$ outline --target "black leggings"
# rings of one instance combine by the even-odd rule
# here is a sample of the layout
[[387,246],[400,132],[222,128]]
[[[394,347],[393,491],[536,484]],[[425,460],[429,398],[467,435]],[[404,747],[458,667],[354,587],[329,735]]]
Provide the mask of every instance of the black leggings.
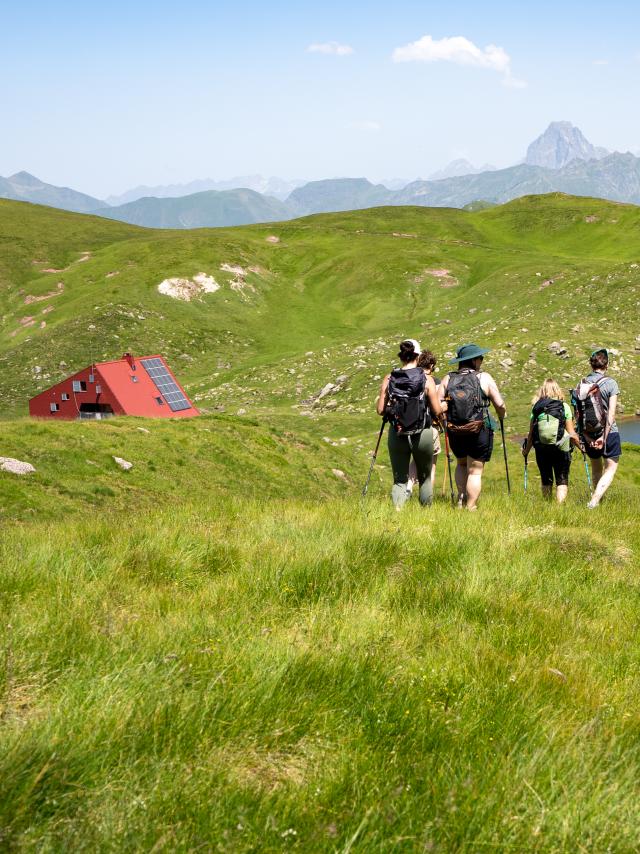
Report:
[[568,486],[571,461],[571,452],[562,451],[557,447],[553,445],[537,445],[535,449],[536,462],[539,468],[542,484],[545,486],[552,486],[554,482],[554,477],[557,486]]

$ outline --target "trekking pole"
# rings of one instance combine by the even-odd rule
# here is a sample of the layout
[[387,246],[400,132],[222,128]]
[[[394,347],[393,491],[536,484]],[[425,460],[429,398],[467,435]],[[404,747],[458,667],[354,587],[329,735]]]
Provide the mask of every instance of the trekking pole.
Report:
[[444,424],[445,448],[450,487],[450,493],[452,506],[456,505],[455,504],[452,473],[451,466],[451,459],[448,432],[448,426],[446,417],[443,422]]
[[585,451],[581,448],[586,474],[590,496],[592,499],[593,495],[593,491],[591,475],[587,458]]
[[441,489],[441,495],[443,498],[446,494],[447,471],[447,469],[446,465],[443,469],[443,477]]
[[500,418],[500,424],[504,456],[505,464],[508,493],[510,496],[511,492],[509,472],[507,452],[505,440],[504,426],[504,422],[503,418]]
[[[527,495],[528,485],[528,454],[524,456],[524,491]],[[525,448],[527,443],[527,438],[523,442],[523,449]]]
[[374,452],[372,457],[367,479],[362,491],[362,498],[366,497],[368,490],[373,470],[376,460],[383,433],[386,425],[387,419],[383,418],[382,424],[379,432],[377,441]]

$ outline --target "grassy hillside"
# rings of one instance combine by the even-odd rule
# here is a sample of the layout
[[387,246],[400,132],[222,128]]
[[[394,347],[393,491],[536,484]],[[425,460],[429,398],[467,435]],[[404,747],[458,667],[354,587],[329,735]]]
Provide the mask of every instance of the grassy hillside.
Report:
[[0,546],[3,577],[0,702],[0,833],[6,850],[278,851],[474,851],[506,847],[517,851],[634,851],[638,844],[638,657],[635,628],[640,607],[636,571],[640,550],[634,506],[638,494],[620,486],[593,528],[583,509],[544,507],[535,499],[490,497],[481,516],[458,515],[442,503],[427,514],[412,508],[401,518],[377,501],[363,514],[352,501],[259,503],[232,498],[123,516],[121,524],[95,513],[73,522],[27,523],[5,531]]
[[[363,463],[353,459],[356,453],[365,460],[364,448],[328,444],[302,428],[295,435],[285,428],[265,427],[251,419],[218,415],[183,421],[124,418],[101,422],[66,422],[17,420],[3,423],[0,455],[30,462],[37,472],[24,478],[0,471],[0,523],[54,520],[79,515],[130,512],[137,517],[166,504],[190,501],[213,505],[227,495],[267,500],[307,494],[311,483],[317,500],[348,493],[352,486],[349,476],[338,473],[361,467]],[[130,471],[122,471],[114,461],[114,455],[134,464]]]
[[[377,430],[372,401],[401,337],[416,335],[444,361],[457,345],[471,339],[495,348],[487,362],[508,397],[510,439],[525,430],[528,399],[549,372],[569,386],[582,372],[594,344],[611,346],[627,412],[640,405],[636,318],[640,296],[640,209],[554,195],[478,211],[384,208],[239,229],[158,232],[23,204],[0,201],[0,454],[31,462],[37,471],[23,478],[0,471],[0,848],[12,851],[424,851],[634,851],[640,846],[636,815],[640,766],[637,661],[640,450],[626,446],[619,476],[597,516],[586,510],[587,488],[580,459],[574,463],[568,505],[544,505],[534,470],[525,497],[518,443],[508,441],[514,495],[507,499],[500,446],[487,470],[480,514],[454,512],[442,492],[443,462],[438,463],[435,507],[421,511],[414,500],[400,516],[390,508],[388,459],[382,450],[366,503],[358,498]],[[206,415],[185,421],[37,422],[23,417],[29,395],[94,359],[129,351],[163,351]],[[216,277],[220,290],[183,303],[157,293],[161,280],[203,273]],[[134,463],[127,473],[115,465],[114,455]],[[567,349],[560,357],[548,347],[555,341]]]
[[[137,353],[162,350],[203,409],[243,410],[260,419],[304,417],[363,427],[379,380],[392,363],[399,338],[412,334],[440,356],[440,370],[458,344],[472,339],[495,349],[486,366],[505,388],[515,428],[535,387],[547,373],[569,386],[585,371],[585,358],[594,346],[607,345],[618,351],[611,368],[620,378],[627,413],[640,406],[637,332],[627,320],[637,314],[640,290],[640,209],[599,201],[553,196],[529,198],[480,212],[410,208],[381,208],[361,212],[323,215],[281,224],[196,232],[151,231],[9,202],[0,203],[1,245],[0,411],[7,416],[25,413],[28,397],[93,359],[113,358],[129,348]],[[188,304],[157,293],[158,284],[168,277],[192,277],[201,271],[216,277],[221,290]],[[329,382],[346,375],[341,390],[314,407],[305,403]],[[568,351],[559,357],[547,348],[557,341]],[[244,276],[223,268],[241,266]]]

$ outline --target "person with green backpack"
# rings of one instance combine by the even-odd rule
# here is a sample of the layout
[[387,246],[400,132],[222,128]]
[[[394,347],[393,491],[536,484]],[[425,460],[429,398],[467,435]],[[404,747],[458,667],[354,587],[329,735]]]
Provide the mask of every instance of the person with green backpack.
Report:
[[533,405],[528,436],[522,450],[525,460],[533,447],[542,483],[542,494],[547,500],[551,498],[555,478],[557,503],[562,503],[566,500],[568,491],[572,444],[581,448],[581,442],[575,431],[571,409],[565,401],[563,391],[554,379],[548,378],[543,383],[532,401]]

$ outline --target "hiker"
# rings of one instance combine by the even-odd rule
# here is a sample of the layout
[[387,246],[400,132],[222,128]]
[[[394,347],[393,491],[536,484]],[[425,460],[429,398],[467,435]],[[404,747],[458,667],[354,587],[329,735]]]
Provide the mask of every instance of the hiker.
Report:
[[552,495],[554,476],[556,485],[556,501],[561,504],[567,499],[571,460],[572,446],[581,447],[579,436],[575,432],[572,412],[558,383],[553,378],[547,378],[533,398],[529,432],[522,449],[525,460],[533,447],[535,451],[536,461],[540,473],[543,497],[550,499]]
[[[418,367],[422,368],[427,376],[433,376],[436,392],[437,394],[440,384],[440,378],[432,375],[437,362],[435,355],[429,350],[421,350],[418,360]],[[440,431],[439,424],[435,422],[434,415],[435,414],[431,413],[432,422],[433,444],[433,460],[431,472],[432,488],[435,489],[435,482],[437,459],[441,451]],[[410,494],[417,479],[417,469],[413,459],[410,464],[409,474],[408,489]]]
[[476,511],[481,490],[484,465],[492,457],[494,425],[489,414],[489,404],[492,403],[499,418],[504,419],[506,412],[505,405],[496,383],[489,373],[481,371],[484,354],[491,351],[473,344],[468,344],[459,348],[455,357],[450,360],[450,364],[458,364],[458,370],[451,372],[444,377],[440,386],[439,397],[447,403],[446,428],[451,448],[457,460],[455,478],[458,495],[458,507],[465,507],[470,511]]
[[413,457],[416,465],[420,503],[427,506],[432,503],[432,484],[431,477],[434,447],[430,413],[438,415],[443,411],[436,392],[434,380],[417,364],[421,348],[416,339],[408,339],[401,342],[398,357],[403,367],[394,370],[383,379],[376,407],[378,414],[388,419],[390,423],[388,446],[394,481],[391,496],[395,509],[400,511],[410,496],[408,487],[410,462]]
[[591,372],[577,386],[572,393],[572,401],[575,407],[578,431],[584,443],[585,452],[591,461],[594,489],[593,495],[587,506],[591,509],[596,508],[613,481],[622,451],[620,437],[615,419],[618,397],[620,393],[618,383],[612,378],[607,376],[609,354],[605,347],[593,351],[590,358]]

